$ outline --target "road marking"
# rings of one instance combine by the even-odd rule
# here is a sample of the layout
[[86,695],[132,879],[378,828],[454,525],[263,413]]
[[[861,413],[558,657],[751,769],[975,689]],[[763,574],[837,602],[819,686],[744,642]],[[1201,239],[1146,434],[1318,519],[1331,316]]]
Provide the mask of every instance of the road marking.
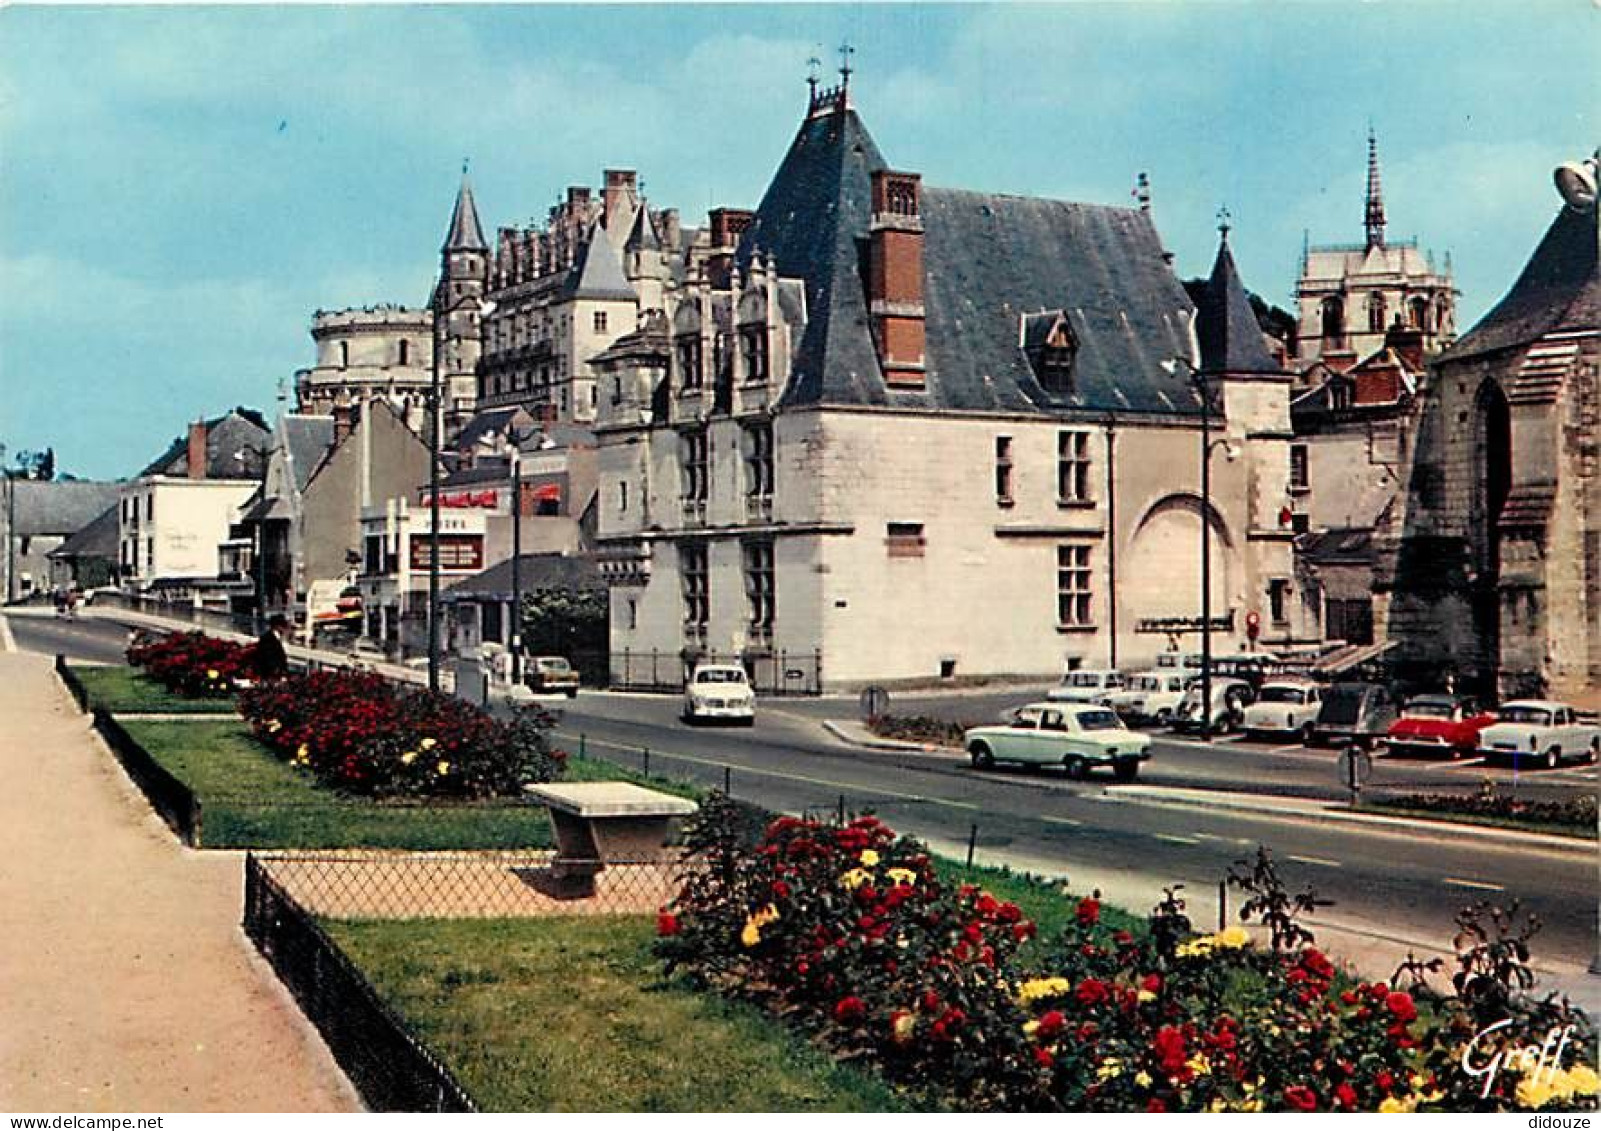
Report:
[[1071,818],[1043,815],[1039,819],[1049,823],[1075,827],[1082,827],[1083,821]]
[[0,616],[0,652],[10,653],[16,651],[16,644],[9,625],[9,619],[5,616]]
[[1194,837],[1171,834],[1158,833],[1154,835],[1156,839],[1160,839],[1168,842],[1187,845],[1195,845],[1199,843],[1198,839]]
[[[958,809],[976,811],[980,808],[977,804],[899,792],[875,787],[759,768],[736,762],[727,762],[650,747],[652,753],[665,758],[718,768],[823,786],[843,791],[863,793],[912,802],[931,804]],[[621,751],[642,752],[646,747],[584,736],[586,744],[604,746]],[[558,735],[570,738],[581,737],[566,731],[556,731]]]
[[1342,867],[1341,862],[1329,859],[1312,856],[1287,854],[1286,859],[1306,864],[1330,867]]
[[1447,877],[1442,880],[1445,884],[1473,889],[1502,892],[1506,890],[1503,886],[1484,882]]

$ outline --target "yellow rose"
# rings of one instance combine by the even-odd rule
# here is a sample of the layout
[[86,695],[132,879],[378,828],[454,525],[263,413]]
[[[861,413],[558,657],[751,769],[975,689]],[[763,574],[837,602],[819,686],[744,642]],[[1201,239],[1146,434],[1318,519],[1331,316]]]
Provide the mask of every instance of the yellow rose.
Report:
[[854,890],[870,880],[870,874],[862,868],[854,868],[840,876],[840,885],[849,890]]
[[1553,1089],[1549,1081],[1541,1078],[1541,1074],[1523,1077],[1516,1088],[1515,1097],[1518,1104],[1522,1107],[1532,1109],[1541,1107],[1553,1098]]
[[1205,1076],[1210,1074],[1210,1066],[1208,1061],[1202,1056],[1198,1054],[1191,1057],[1187,1062],[1187,1066],[1196,1076]]
[[1101,1063],[1096,1072],[1097,1079],[1104,1080],[1116,1078],[1122,1074],[1123,1070],[1121,1061],[1116,1058],[1108,1058]]
[[1036,1020],[1030,1020],[1022,1025],[1022,1031],[1026,1037],[1033,1038],[1039,1028],[1039,1022]]
[[437,763],[436,771],[439,776],[447,775],[450,771],[452,765],[447,761],[442,760]]
[[748,948],[756,946],[760,941],[760,927],[752,920],[747,920],[742,930],[740,937],[742,945]]
[[893,1035],[896,1043],[904,1043],[910,1040],[914,1033],[917,1025],[916,1016],[909,1011],[901,1011],[895,1015],[893,1023]]
[[1211,937],[1214,945],[1225,948],[1236,949],[1245,947],[1250,945],[1252,941],[1248,932],[1242,927],[1236,925],[1224,929]]
[[897,867],[888,869],[886,874],[891,881],[898,884],[914,885],[918,875],[910,869]]
[[1378,1111],[1385,1114],[1400,1113],[1408,1113],[1414,1111],[1416,1106],[1416,1097],[1410,1097],[1404,1100],[1395,1096],[1385,1097],[1378,1107]]
[[876,866],[880,861],[880,856],[875,850],[869,849],[864,849],[859,856],[860,863],[865,866],[870,867]]
[[1067,994],[1072,986],[1067,979],[1059,977],[1026,980],[1019,988],[1017,998],[1024,1005],[1046,998],[1061,996]]
[[409,765],[415,761],[418,755],[416,751],[408,751],[400,756],[400,761],[404,764]]
[[208,679],[214,680],[219,677],[219,672],[215,669],[208,669],[206,674]]
[[436,745],[436,740],[431,737],[426,737],[421,740],[420,747],[424,750],[430,749]]
[[299,764],[306,765],[309,761],[309,749],[307,744],[302,743],[297,750],[293,760]]
[[1148,1072],[1142,1070],[1134,1076],[1134,1082],[1140,1089],[1149,1089],[1153,1081]]

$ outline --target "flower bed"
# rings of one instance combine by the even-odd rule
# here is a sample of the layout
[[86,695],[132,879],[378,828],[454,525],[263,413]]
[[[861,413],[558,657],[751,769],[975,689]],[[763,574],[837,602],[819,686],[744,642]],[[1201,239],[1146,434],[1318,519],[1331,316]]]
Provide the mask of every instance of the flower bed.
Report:
[[[755,1001],[815,1034],[842,1058],[864,1061],[938,1102],[973,1110],[1166,1110],[1383,1111],[1593,1107],[1593,1031],[1566,1003],[1531,1003],[1519,994],[1528,938],[1507,918],[1465,917],[1457,997],[1424,992],[1422,965],[1409,967],[1405,985],[1352,982],[1339,976],[1296,919],[1317,901],[1283,893],[1267,855],[1234,879],[1248,895],[1242,906],[1272,929],[1272,945],[1258,945],[1242,926],[1198,937],[1171,892],[1141,933],[1106,928],[1096,898],[1080,901],[1074,921],[1057,941],[1041,940],[1019,910],[969,886],[942,885],[921,846],[868,817],[841,827],[783,817],[752,850],[715,828],[719,806],[711,801],[690,840],[706,866],[688,875],[678,899],[658,917],[658,951],[669,966],[708,986]],[[1461,1055],[1477,1033],[1508,1016],[1515,1020],[1479,1039],[1473,1059],[1485,1063],[1500,1049],[1572,1023],[1579,1028],[1562,1065],[1506,1067],[1490,1083],[1461,1071]]]
[[550,780],[558,775],[565,755],[548,745],[549,716],[537,709],[523,709],[506,723],[453,696],[419,689],[402,689],[371,673],[319,671],[248,689],[240,696],[240,710],[258,738],[279,756],[341,791],[377,797],[426,797],[484,798],[517,794],[524,783]]
[[1594,836],[1597,823],[1597,796],[1593,793],[1553,800],[1528,799],[1498,790],[1494,784],[1489,783],[1475,794],[1452,793],[1410,794],[1392,796],[1379,803],[1381,807],[1444,818],[1463,817],[1485,819],[1538,828],[1543,826]]
[[964,746],[966,729],[981,724],[956,722],[927,716],[881,716],[868,720],[868,728],[883,738],[929,745],[960,748]]
[[226,698],[247,685],[253,676],[254,645],[233,643],[194,631],[155,637],[141,636],[125,650],[130,666],[141,668],[170,691],[191,698]]

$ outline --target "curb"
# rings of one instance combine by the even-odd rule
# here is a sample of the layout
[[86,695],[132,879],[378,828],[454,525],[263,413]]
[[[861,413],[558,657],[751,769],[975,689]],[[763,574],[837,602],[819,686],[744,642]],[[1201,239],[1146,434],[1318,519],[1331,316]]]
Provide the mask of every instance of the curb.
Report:
[[841,741],[855,747],[877,750],[931,754],[938,753],[961,757],[963,752],[955,748],[874,737],[866,738],[847,729],[858,725],[831,720],[822,720],[822,727]]

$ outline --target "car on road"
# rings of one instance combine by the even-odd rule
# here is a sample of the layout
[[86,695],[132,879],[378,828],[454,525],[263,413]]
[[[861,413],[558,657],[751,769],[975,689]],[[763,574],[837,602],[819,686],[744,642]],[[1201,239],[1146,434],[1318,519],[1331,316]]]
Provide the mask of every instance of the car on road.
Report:
[[1589,721],[1582,721],[1573,707],[1560,701],[1531,699],[1508,702],[1498,709],[1498,721],[1480,732],[1479,751],[1488,761],[1509,761],[1515,766],[1528,762],[1556,769],[1564,760],[1595,761],[1601,756],[1601,726]]
[[1017,708],[1008,724],[973,728],[965,732],[964,745],[976,769],[988,769],[999,763],[1062,766],[1069,778],[1082,778],[1092,769],[1108,767],[1121,782],[1136,779],[1140,764],[1149,758],[1150,736],[1128,730],[1113,710],[1103,706],[1044,701]]
[[1131,723],[1152,722],[1161,726],[1167,725],[1174,710],[1182,698],[1187,684],[1192,677],[1172,667],[1153,669],[1139,673],[1130,678],[1126,687],[1105,697],[1106,703],[1124,720]]
[[564,656],[532,656],[525,660],[523,668],[523,682],[535,694],[563,694],[570,698],[577,697],[580,685],[580,676]]
[[1370,750],[1387,735],[1390,725],[1398,718],[1394,699],[1384,686],[1371,683],[1345,682],[1330,685],[1325,691],[1308,745],[1342,745],[1353,743]]
[[1448,756],[1455,759],[1474,754],[1478,749],[1482,732],[1498,720],[1494,712],[1479,708],[1473,700],[1449,694],[1424,694],[1412,698],[1403,705],[1400,716],[1389,728],[1383,743],[1389,753],[1398,756]]
[[1254,699],[1254,694],[1249,684],[1243,680],[1214,676],[1211,680],[1211,709],[1203,715],[1201,704],[1203,693],[1203,684],[1201,678],[1193,678],[1170,718],[1173,729],[1182,733],[1226,733],[1237,728],[1243,718],[1245,709]]
[[1309,740],[1322,702],[1322,688],[1310,680],[1274,679],[1263,684],[1255,701],[1244,709],[1241,728],[1247,738],[1270,735],[1296,735],[1303,741]]
[[726,721],[748,726],[754,725],[755,697],[744,668],[736,664],[701,664],[693,670],[685,687],[682,711],[682,720],[691,725],[703,721]]
[[1069,702],[1102,703],[1108,695],[1122,689],[1125,685],[1124,675],[1116,671],[1096,669],[1081,669],[1065,673],[1061,683],[1047,693],[1047,699]]

